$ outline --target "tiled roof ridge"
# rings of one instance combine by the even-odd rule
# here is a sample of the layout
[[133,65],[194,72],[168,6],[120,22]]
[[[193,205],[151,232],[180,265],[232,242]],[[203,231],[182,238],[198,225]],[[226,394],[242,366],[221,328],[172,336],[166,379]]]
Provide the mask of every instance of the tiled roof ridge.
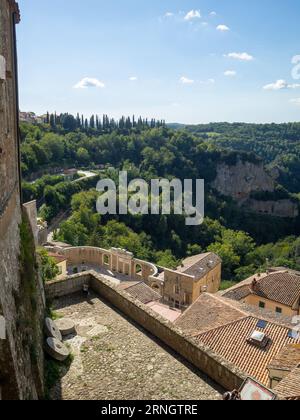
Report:
[[258,317],[253,315],[249,313],[248,315],[244,316],[239,319],[229,322],[220,326],[201,333],[196,334],[194,337],[199,337],[208,333],[211,332],[233,325],[242,321],[243,320],[247,319],[251,320],[250,319],[258,321],[263,320],[261,321],[266,321],[268,324],[285,329],[288,331],[291,329],[286,325],[273,321],[268,320],[263,317]]
[[[246,317],[250,314],[249,313],[241,309],[237,308],[233,305],[223,299],[215,294],[209,293],[202,293],[192,305],[185,311],[184,311],[178,319],[177,321],[181,320],[184,317],[190,312],[194,310],[195,305],[202,299],[203,295],[209,296],[210,298],[214,299],[223,304],[231,308],[236,311],[241,312],[241,318]],[[199,335],[199,333],[195,333],[195,335]]]
[[130,286],[126,289],[127,291],[134,287],[143,283],[144,283],[144,281],[141,281],[137,282],[137,283]]
[[256,318],[250,315],[246,316],[244,316],[239,319],[232,321],[229,322],[220,326],[216,327],[201,333],[199,333],[193,336],[194,337],[200,337],[209,333],[217,331],[224,328],[225,327],[227,327],[231,325],[235,325],[237,323],[241,322],[242,320],[251,319],[256,319]]

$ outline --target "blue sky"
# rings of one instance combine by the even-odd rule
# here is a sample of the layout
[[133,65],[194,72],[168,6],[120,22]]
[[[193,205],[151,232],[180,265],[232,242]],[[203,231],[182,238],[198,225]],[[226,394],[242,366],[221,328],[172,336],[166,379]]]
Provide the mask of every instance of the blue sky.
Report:
[[296,67],[300,60],[300,0],[252,0],[248,2],[235,0],[152,0],[148,2],[141,0],[19,0],[22,17],[18,30],[20,92],[20,105],[22,110],[33,111],[39,114],[50,111],[90,114],[95,113],[107,113],[115,117],[132,114],[165,119],[169,122],[196,123],[215,121],[273,122],[298,121],[300,117],[300,69]]

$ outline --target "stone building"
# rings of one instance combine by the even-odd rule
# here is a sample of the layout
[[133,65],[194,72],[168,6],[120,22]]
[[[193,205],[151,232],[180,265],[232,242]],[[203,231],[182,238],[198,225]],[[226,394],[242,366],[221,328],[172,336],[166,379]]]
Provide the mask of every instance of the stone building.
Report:
[[20,15],[17,3],[13,0],[0,0],[0,399],[35,399],[43,395],[43,366],[42,333],[41,323],[43,318],[44,304],[43,290],[41,286],[39,277],[35,270],[35,245],[26,210],[21,207],[18,120],[18,96],[15,25],[20,22]]
[[258,274],[249,278],[235,286],[222,293],[224,297],[237,301],[265,310],[272,311],[280,315],[291,317],[300,315],[300,273],[292,272],[288,270],[282,271],[283,270],[270,273]]
[[207,253],[198,255],[185,259],[182,263],[176,270],[162,269],[161,273],[156,277],[151,276],[149,280],[153,288],[158,287],[163,297],[163,301],[171,306],[180,309],[185,309],[195,302],[201,294],[205,292],[212,293],[218,293],[221,283],[222,261],[215,253]]

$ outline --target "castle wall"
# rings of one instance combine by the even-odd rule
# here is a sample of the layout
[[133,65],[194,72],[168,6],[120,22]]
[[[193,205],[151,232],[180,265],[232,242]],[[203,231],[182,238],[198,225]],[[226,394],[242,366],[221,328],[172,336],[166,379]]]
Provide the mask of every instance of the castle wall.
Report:
[[161,317],[146,306],[125,292],[118,289],[100,275],[94,272],[90,272],[72,276],[65,279],[57,280],[46,285],[46,291],[48,299],[53,299],[69,295],[81,291],[84,284],[88,284],[96,293],[154,336],[158,338],[188,361],[226,389],[230,390],[239,389],[245,379],[245,375],[238,369],[215,354],[207,348],[198,344],[194,340],[189,338],[172,324]]
[[[14,0],[0,0],[0,316],[4,326],[5,337],[0,337],[0,399],[35,399],[43,394],[43,371],[42,328],[41,324],[43,316],[42,291],[39,284],[35,264],[28,261],[26,267],[21,265],[21,248],[29,250],[33,262],[34,256],[34,243],[29,226],[26,214],[22,212],[20,193],[18,122],[18,104],[15,50],[15,25],[19,20],[19,13],[17,5]],[[21,225],[24,230],[24,236],[22,242],[20,233]]]

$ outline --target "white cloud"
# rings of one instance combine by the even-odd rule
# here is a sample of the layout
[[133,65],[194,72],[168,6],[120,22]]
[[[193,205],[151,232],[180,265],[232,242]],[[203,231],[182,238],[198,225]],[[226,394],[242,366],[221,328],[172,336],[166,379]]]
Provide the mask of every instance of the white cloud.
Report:
[[215,11],[211,11],[213,12],[210,12],[210,16],[217,16],[217,13]]
[[194,83],[195,81],[184,76],[183,75],[180,79],[180,83],[187,85],[195,84]]
[[235,77],[237,74],[237,72],[233,70],[228,70],[224,72],[224,75],[227,77]]
[[201,12],[198,10],[191,10],[191,11],[187,13],[184,19],[184,20],[189,21],[195,19],[200,19],[201,17]]
[[165,15],[166,18],[169,18],[174,16],[174,13],[172,12],[167,12]]
[[128,79],[133,82],[138,80],[139,79],[135,76],[133,76]]
[[218,25],[216,29],[221,32],[226,32],[230,31],[230,28],[228,26],[224,25]]
[[246,62],[253,61],[254,59],[254,57],[246,52],[240,53],[232,52],[234,53],[230,53],[226,55],[225,56],[225,57],[230,58],[237,60],[244,61],[248,61]]
[[291,62],[293,63],[291,64],[298,64],[300,61],[300,55],[296,55],[294,56],[293,57]]
[[210,79],[204,80],[199,81],[199,84],[202,85],[208,86],[209,85],[214,85],[216,81],[214,80],[216,79],[211,78]]
[[91,78],[85,77],[87,78],[84,78],[75,85],[74,88],[77,89],[96,88],[101,88],[101,89],[105,88],[105,84],[97,79],[95,78]]
[[300,106],[300,98],[294,98],[296,99],[291,99],[290,102],[298,106]]
[[275,91],[287,89],[295,89],[300,88],[300,84],[289,84],[284,80],[280,79],[273,83],[268,84],[263,87],[264,90],[271,90]]

